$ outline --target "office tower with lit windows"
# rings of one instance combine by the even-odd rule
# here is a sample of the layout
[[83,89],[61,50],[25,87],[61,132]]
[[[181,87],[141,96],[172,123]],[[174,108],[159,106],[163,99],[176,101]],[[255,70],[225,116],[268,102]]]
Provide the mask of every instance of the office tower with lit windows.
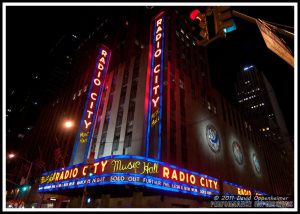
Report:
[[253,64],[244,68],[242,72],[238,73],[236,88],[237,97],[239,105],[244,109],[247,116],[255,126],[258,131],[263,132],[264,135],[274,143],[282,141],[287,143],[290,142],[289,135],[280,109],[273,89],[269,82],[266,78],[263,72],[259,71]]
[[270,156],[266,159],[269,165],[277,162],[282,163],[282,167],[277,166],[278,170],[274,171],[271,171],[272,177],[277,177],[274,182],[278,180],[276,189],[277,195],[281,187],[285,193],[291,191],[291,181],[293,177],[293,147],[291,139],[289,136],[286,125],[275,94],[273,89],[263,72],[257,69],[255,65],[250,65],[243,68],[241,72],[237,74],[236,88],[237,98],[240,108],[248,119],[253,125],[256,130],[262,133],[266,140],[265,141],[263,147],[265,147],[266,156]]
[[[58,145],[61,149],[65,164],[70,163],[68,167],[59,168],[52,165],[51,171],[42,174],[38,191],[50,194],[69,195],[68,207],[77,207],[81,200],[82,190],[87,188],[93,203],[85,206],[96,207],[194,207],[205,206],[205,198],[218,194],[227,194],[243,195],[272,193],[269,176],[263,153],[258,146],[264,140],[246,118],[226,99],[212,87],[206,49],[196,45],[189,21],[188,8],[164,8],[137,10],[131,7],[127,15],[112,21],[109,26],[119,24],[120,28],[111,28],[98,34],[94,32],[83,48],[73,57],[74,75],[68,80],[69,84],[56,102],[52,103],[51,114],[45,112],[40,122],[41,127],[39,138],[50,137],[44,141],[40,140],[47,162],[53,162],[54,138],[60,119],[66,117],[73,118],[76,123],[76,133],[68,137],[66,133],[60,135]],[[92,176],[89,185],[82,181],[88,176]],[[38,143],[29,147],[34,150]],[[87,164],[93,165],[91,169]]]

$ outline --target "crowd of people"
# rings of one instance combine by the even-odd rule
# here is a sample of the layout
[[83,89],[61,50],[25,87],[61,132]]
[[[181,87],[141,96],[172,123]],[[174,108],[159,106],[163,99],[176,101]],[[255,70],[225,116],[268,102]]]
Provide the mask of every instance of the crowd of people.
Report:
[[23,200],[21,199],[13,199],[6,202],[6,207],[9,208],[24,208],[25,206],[25,204]]

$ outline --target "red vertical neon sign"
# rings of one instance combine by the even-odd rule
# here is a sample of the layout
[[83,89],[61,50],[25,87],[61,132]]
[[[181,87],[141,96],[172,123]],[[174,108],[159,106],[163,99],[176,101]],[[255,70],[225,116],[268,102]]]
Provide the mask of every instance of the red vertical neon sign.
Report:
[[164,13],[162,12],[152,21],[151,28],[150,44],[149,47],[152,50],[148,53],[150,54],[148,65],[150,68],[148,73],[150,76],[149,81],[149,90],[148,105],[147,116],[146,141],[146,145],[145,154],[148,158],[149,155],[157,159],[161,159],[160,158],[162,135],[162,99],[163,81],[164,41]]

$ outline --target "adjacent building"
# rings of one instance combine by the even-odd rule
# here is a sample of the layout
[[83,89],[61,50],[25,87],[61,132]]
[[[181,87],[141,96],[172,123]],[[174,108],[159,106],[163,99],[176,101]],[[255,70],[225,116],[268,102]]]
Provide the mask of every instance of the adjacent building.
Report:
[[282,189],[285,195],[292,191],[293,187],[292,182],[293,179],[294,155],[293,145],[290,137],[281,111],[273,89],[263,72],[257,69],[255,65],[244,66],[242,71],[237,75],[236,88],[237,98],[240,108],[246,117],[253,125],[256,130],[262,133],[265,138],[265,141],[262,146],[265,147],[266,157],[267,155],[266,161],[270,166],[268,167],[275,168],[270,165],[283,165],[279,167],[274,166],[280,170],[270,170],[270,175],[273,179],[275,183],[273,184],[277,194],[284,194],[278,189]]

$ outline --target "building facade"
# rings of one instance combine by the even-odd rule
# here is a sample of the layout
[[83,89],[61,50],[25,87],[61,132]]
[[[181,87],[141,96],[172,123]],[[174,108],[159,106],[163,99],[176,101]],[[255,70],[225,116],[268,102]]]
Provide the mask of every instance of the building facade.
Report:
[[[82,199],[82,191],[87,188],[93,202],[88,204],[85,200],[83,206],[102,207],[195,207],[206,206],[206,198],[215,194],[227,194],[243,195],[273,193],[269,171],[261,145],[264,139],[246,117],[212,87],[208,62],[205,48],[196,46],[186,12],[179,9],[171,10],[166,8],[158,11],[138,10],[129,11],[128,19],[123,17],[115,22],[122,26],[118,29],[112,29],[103,35],[96,33],[74,58],[74,76],[68,80],[71,85],[62,92],[60,98],[45,109],[44,117],[40,119],[38,127],[41,127],[38,134],[27,149],[38,155],[37,148],[41,148],[45,161],[49,163],[48,172],[42,174],[38,192],[45,194],[52,194],[68,196],[67,207],[78,207]],[[107,64],[107,72],[103,79],[101,93],[95,94],[90,90],[95,81],[92,76],[99,64],[99,50],[103,50],[99,44],[104,44],[111,53],[111,57]],[[80,141],[81,126],[86,118],[86,106],[92,106],[90,98],[98,100],[97,108],[88,116],[93,115],[93,122],[85,140]],[[60,130],[59,121],[65,118],[73,118],[77,125],[71,134],[67,134]],[[92,157],[94,165],[91,171],[93,176],[105,176],[95,178],[95,183],[86,184],[82,179],[86,178],[89,167],[84,165],[89,161],[88,157]],[[113,180],[114,172],[124,173],[131,169],[130,174],[121,174],[127,179],[133,174],[143,180],[139,182],[129,180]],[[150,184],[142,175],[145,170],[140,172],[138,165],[143,164],[154,168],[147,168],[147,172],[156,182]],[[114,168],[117,161],[125,162],[127,166]],[[200,182],[195,194],[191,185]],[[63,186],[68,179],[72,179],[67,188]],[[138,19],[140,13],[145,14],[145,19]],[[102,172],[108,174],[101,174],[98,166],[102,166]],[[165,183],[165,187],[159,186],[158,182]],[[179,188],[173,187],[174,181]],[[78,171],[84,177],[79,177]],[[54,206],[61,206],[60,202]],[[110,164],[110,168],[104,168]]]

